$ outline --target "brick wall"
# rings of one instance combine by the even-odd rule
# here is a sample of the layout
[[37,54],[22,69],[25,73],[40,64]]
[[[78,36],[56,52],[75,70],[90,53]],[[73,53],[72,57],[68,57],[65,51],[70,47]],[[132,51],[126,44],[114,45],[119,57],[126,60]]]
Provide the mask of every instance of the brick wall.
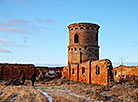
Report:
[[[68,64],[78,63],[85,62],[89,60],[95,60],[99,59],[99,54],[98,37],[98,32],[99,26],[95,24],[89,23],[75,23],[77,24],[72,24],[68,26],[69,30],[69,38],[68,55]],[[75,42],[75,35],[79,36],[77,37],[78,41],[77,39],[78,42]]]
[[37,67],[39,66],[36,67],[37,71],[37,76],[40,77],[44,77],[49,74],[49,71],[54,71],[54,74],[58,74],[58,76],[56,77],[61,78],[61,74],[64,67]]
[[90,63],[92,62],[89,61],[87,62],[86,62],[82,64],[79,65],[79,80],[80,82],[91,83],[90,80],[90,75],[91,71],[90,73],[91,68]]
[[138,82],[138,66],[126,66],[120,65],[120,66],[113,68],[113,70],[114,78],[116,82],[120,82],[121,80],[124,81],[134,82]]
[[[74,81],[78,81],[87,83],[92,84],[107,85],[111,83],[111,78],[109,72],[110,72],[109,70],[113,71],[112,70],[112,64],[110,60],[106,59],[103,60],[91,61],[84,62],[79,64],[71,64],[66,67],[64,67],[62,74],[62,78],[66,77],[67,78]],[[100,67],[99,71],[100,71],[98,75],[96,72],[97,68],[98,65]],[[74,68],[74,73],[73,71]]]
[[[20,77],[21,77],[24,72],[26,76],[26,78],[30,78],[33,73],[34,73],[36,69],[34,65],[30,64],[0,64],[0,79],[14,79],[15,78],[20,79]],[[3,73],[2,70],[2,66],[3,68]]]
[[[98,61],[93,61],[91,64],[91,83],[94,84],[104,85],[108,85],[108,68],[106,63],[110,63],[111,67],[113,65],[108,61],[110,60],[96,60]],[[100,74],[98,74],[96,73],[97,67],[98,65],[100,68]]]
[[71,67],[70,72],[70,80],[78,81],[79,77],[78,75],[79,73],[79,64],[71,64],[71,65],[70,69]]
[[[24,72],[26,76],[26,78],[30,79],[28,78],[31,78],[32,74],[35,73],[36,73],[37,78],[40,74],[41,71],[43,76],[47,73],[48,73],[48,71],[52,70],[56,73],[59,73],[59,76],[57,77],[61,77],[61,74],[63,67],[36,67],[32,64],[9,64],[5,63],[7,64],[0,64],[0,79],[5,79],[3,80],[9,79],[13,79],[17,78],[15,79],[20,79],[20,78]],[[2,66],[3,68],[3,73],[2,70]]]

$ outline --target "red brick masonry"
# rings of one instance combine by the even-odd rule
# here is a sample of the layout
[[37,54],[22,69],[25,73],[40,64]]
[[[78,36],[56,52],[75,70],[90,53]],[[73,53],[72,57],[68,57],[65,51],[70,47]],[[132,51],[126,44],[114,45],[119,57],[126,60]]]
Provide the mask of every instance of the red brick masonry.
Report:
[[51,67],[53,68],[49,67],[37,67],[32,64],[11,64],[3,63],[5,64],[0,64],[0,79],[5,79],[3,80],[9,79],[13,79],[17,78],[15,79],[20,79],[20,78],[24,72],[26,76],[26,78],[27,78],[29,79],[33,73],[37,73],[36,74],[38,77],[41,71],[43,73],[41,73],[43,77],[46,73],[48,73],[49,70],[53,70],[56,74],[56,72],[61,72],[63,68],[64,67]]
[[[125,81],[130,80],[134,82],[138,81],[137,80],[138,72],[138,67],[132,67],[120,66],[113,69],[111,61],[107,59],[99,60],[99,53],[98,38],[98,34],[100,26],[96,24],[90,23],[73,23],[75,24],[71,24],[68,26],[69,32],[69,37],[68,56],[68,66],[66,67],[64,67],[62,74],[62,78],[67,78],[70,80],[88,83],[91,84],[110,85],[112,81],[118,82],[121,80]],[[116,70],[116,74],[115,72]]]
[[36,69],[34,65],[30,64],[0,64],[0,79],[11,79],[18,78],[18,80],[21,76],[23,72],[24,74],[25,72],[26,78],[30,78],[32,74],[33,73],[34,73]]
[[126,82],[126,81],[134,83],[138,83],[138,66],[126,66],[120,65],[120,66],[113,68],[113,72],[115,81],[118,82]]
[[105,59],[103,60],[89,61],[77,64],[70,64],[66,67],[64,67],[62,74],[62,78],[66,77],[67,78],[70,80],[83,82],[87,83],[92,84],[107,85],[111,83],[113,76],[112,71],[112,67],[113,69],[111,61],[107,59]]

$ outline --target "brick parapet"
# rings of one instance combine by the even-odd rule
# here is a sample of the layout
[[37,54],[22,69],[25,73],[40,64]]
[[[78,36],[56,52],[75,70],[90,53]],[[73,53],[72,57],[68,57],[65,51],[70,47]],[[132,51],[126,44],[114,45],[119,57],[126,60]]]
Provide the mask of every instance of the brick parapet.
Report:
[[[91,27],[91,30],[95,30],[93,28],[97,29],[97,30],[101,27],[99,25],[91,23],[73,23],[75,24],[70,24],[68,27],[69,31],[70,30],[75,30],[75,28],[81,29],[79,28],[84,27],[86,29],[88,28],[86,27]],[[72,29],[72,28],[73,28],[74,29]]]

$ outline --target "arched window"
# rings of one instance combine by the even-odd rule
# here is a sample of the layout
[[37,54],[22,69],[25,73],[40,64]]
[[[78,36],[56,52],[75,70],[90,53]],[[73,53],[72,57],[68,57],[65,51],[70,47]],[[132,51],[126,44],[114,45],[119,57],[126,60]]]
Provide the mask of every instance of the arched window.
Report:
[[91,29],[94,30],[94,28]]
[[75,34],[74,39],[74,43],[78,43],[79,42],[79,38],[78,34]]
[[96,67],[96,74],[99,75],[100,73],[100,66],[98,64]]
[[117,70],[115,70],[114,73],[114,75],[117,75]]
[[98,41],[98,34],[96,34],[96,41]]
[[83,27],[80,27],[80,29],[83,29]]
[[86,27],[86,29],[89,29],[89,27]]
[[75,74],[75,69],[73,68],[72,70],[72,74]]
[[85,74],[85,67],[82,67],[82,74]]
[[78,28],[75,28],[76,31]]

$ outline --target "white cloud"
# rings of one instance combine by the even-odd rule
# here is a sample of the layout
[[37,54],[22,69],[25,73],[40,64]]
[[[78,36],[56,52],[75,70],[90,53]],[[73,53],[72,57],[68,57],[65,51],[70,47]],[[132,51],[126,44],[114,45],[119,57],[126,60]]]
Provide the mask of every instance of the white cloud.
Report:
[[3,39],[0,39],[0,43],[6,43],[9,42]]
[[0,43],[6,44],[9,43],[13,43],[13,42],[5,40],[6,39],[0,39]]
[[10,19],[6,22],[4,21],[0,21],[0,25],[3,26],[8,26],[13,25],[16,26],[14,25],[23,26],[29,23],[25,20],[20,18],[16,19]]
[[10,44],[4,44],[4,46],[15,47],[25,47],[25,48],[29,46],[25,45],[22,45]]
[[9,32],[22,33],[26,33],[26,30],[24,29],[18,28],[6,27],[0,27],[0,31],[3,32]]
[[36,19],[38,23],[56,23],[56,21],[54,19],[50,18],[43,18],[45,19],[41,18],[38,18]]
[[12,52],[7,49],[0,49],[0,53],[10,53]]
[[26,20],[22,19],[9,19],[7,24],[12,25],[26,25],[28,22]]

